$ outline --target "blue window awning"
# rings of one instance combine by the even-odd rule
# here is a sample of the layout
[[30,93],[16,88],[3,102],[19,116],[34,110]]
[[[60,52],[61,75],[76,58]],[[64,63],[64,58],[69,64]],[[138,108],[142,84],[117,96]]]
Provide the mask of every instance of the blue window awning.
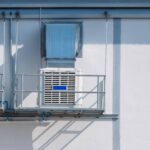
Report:
[[77,47],[77,38],[78,26],[80,25],[76,24],[67,23],[57,24],[53,23],[51,24],[46,24],[46,58],[57,59],[74,59],[76,55]]

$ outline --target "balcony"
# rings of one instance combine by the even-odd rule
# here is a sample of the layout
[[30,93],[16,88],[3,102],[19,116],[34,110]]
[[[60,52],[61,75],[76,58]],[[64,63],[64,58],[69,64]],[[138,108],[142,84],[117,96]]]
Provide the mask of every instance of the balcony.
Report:
[[[48,78],[47,74],[17,74],[16,77],[15,95],[14,98],[14,107],[16,112],[48,112],[52,114],[53,115],[66,114],[71,115],[78,114],[83,115],[81,114],[90,115],[95,114],[100,115],[104,112],[105,108],[105,75],[92,75],[70,74],[66,75],[62,74],[55,74],[55,79],[60,79],[60,78],[64,79],[66,78],[68,82],[73,76],[75,80],[75,83],[74,88],[70,88],[70,90],[48,88],[46,92],[45,86],[46,87],[54,87],[67,84],[60,81],[52,84],[54,85],[50,85],[53,83],[45,83],[45,81],[46,77],[49,81],[52,78]],[[44,85],[47,84],[46,86]],[[47,97],[48,94],[48,99]]]

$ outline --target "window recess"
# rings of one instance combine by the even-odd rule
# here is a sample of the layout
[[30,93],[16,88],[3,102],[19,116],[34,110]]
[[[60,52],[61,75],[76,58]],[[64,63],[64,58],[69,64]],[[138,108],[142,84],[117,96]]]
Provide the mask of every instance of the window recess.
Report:
[[82,42],[81,41],[82,36],[81,27],[81,23],[64,23],[60,22],[62,23],[47,23],[44,25],[45,39],[45,50],[44,55],[45,53],[45,58],[49,60],[49,59],[53,60],[63,60],[61,59],[68,60],[75,60],[75,58],[79,56],[81,52]]

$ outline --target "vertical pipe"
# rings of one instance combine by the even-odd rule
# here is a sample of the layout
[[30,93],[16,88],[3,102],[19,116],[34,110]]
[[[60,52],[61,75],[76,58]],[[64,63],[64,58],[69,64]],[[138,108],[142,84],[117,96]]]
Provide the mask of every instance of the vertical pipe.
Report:
[[[41,103],[42,95],[41,90],[42,88],[41,87],[43,78],[44,77],[40,75],[38,78],[37,84],[38,83],[37,87],[39,92],[38,93],[39,97],[38,95],[37,104],[39,105],[39,109],[41,107]],[[39,41],[40,47],[40,51],[42,51],[42,47],[41,43],[42,37],[41,28],[42,30],[41,21],[42,8],[39,8],[39,25],[40,39],[40,43]],[[40,59],[41,63],[40,61],[40,68],[42,68],[42,59]]]
[[[105,25],[106,23],[105,32],[105,66],[104,75],[105,73],[104,82],[105,82],[104,85],[104,89],[106,93],[106,81],[107,69],[107,58],[108,44],[108,15],[107,11],[105,12],[104,13],[104,14],[106,22]],[[103,110],[105,111],[105,104],[106,98],[106,94],[104,96]]]
[[12,12],[10,12],[9,28],[9,53],[10,59],[9,57],[10,61],[9,63],[10,67],[9,65],[10,69],[10,75],[9,73],[10,82],[9,93],[10,91],[9,95],[10,93],[9,97],[10,103],[10,108],[12,108],[14,104],[13,105],[14,99],[14,61],[12,53],[13,42],[12,39]]
[[18,56],[18,34],[19,30],[18,32],[19,28],[19,22],[18,17],[19,19],[19,14],[20,13],[16,12],[16,40],[15,38],[16,42],[15,40],[16,44],[15,42],[16,49],[15,54],[15,60],[14,64],[15,68],[14,69],[15,78],[15,82],[14,86],[15,84],[14,91],[14,109],[16,109],[17,105],[17,100],[16,91],[18,79],[17,78],[17,70]]
[[[114,19],[113,24],[113,107],[113,113],[119,115],[120,113],[120,87],[121,67],[120,62],[121,64],[121,19],[117,18],[119,19]],[[120,121],[119,119],[115,121],[113,121],[113,150],[120,150]]]
[[105,68],[104,73],[106,76],[107,72],[107,57],[108,43],[108,16],[107,12],[104,12],[106,22],[105,20],[105,66],[104,70]]
[[17,74],[17,62],[18,56],[17,58],[18,54],[18,33],[19,23],[17,18],[16,25],[16,43],[15,44],[16,48],[15,61],[15,74]]
[[[40,50],[42,50],[41,39],[42,41],[42,36],[41,31],[42,27],[41,22],[41,18],[42,8],[40,8],[39,11],[39,26],[40,38],[40,43],[39,41],[40,46]],[[41,65],[40,67],[42,68],[42,59],[41,62],[40,66]]]
[[2,109],[4,109],[3,106],[4,101],[5,97],[5,89],[4,91],[5,87],[5,44],[6,46],[5,42],[6,44],[5,39],[5,33],[6,35],[5,30],[6,32],[5,25],[6,25],[5,22],[5,13],[1,14],[3,15],[4,22],[3,23],[3,48],[4,46],[3,51],[3,68],[2,81],[1,79],[2,85]]

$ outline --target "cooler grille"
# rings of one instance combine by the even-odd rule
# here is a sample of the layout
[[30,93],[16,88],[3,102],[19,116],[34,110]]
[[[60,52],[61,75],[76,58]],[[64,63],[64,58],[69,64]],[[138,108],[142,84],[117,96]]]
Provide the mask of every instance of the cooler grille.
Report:
[[58,72],[47,71],[45,72],[44,73],[44,104],[74,104],[75,102],[75,93],[72,91],[75,91],[75,72],[68,71]]

